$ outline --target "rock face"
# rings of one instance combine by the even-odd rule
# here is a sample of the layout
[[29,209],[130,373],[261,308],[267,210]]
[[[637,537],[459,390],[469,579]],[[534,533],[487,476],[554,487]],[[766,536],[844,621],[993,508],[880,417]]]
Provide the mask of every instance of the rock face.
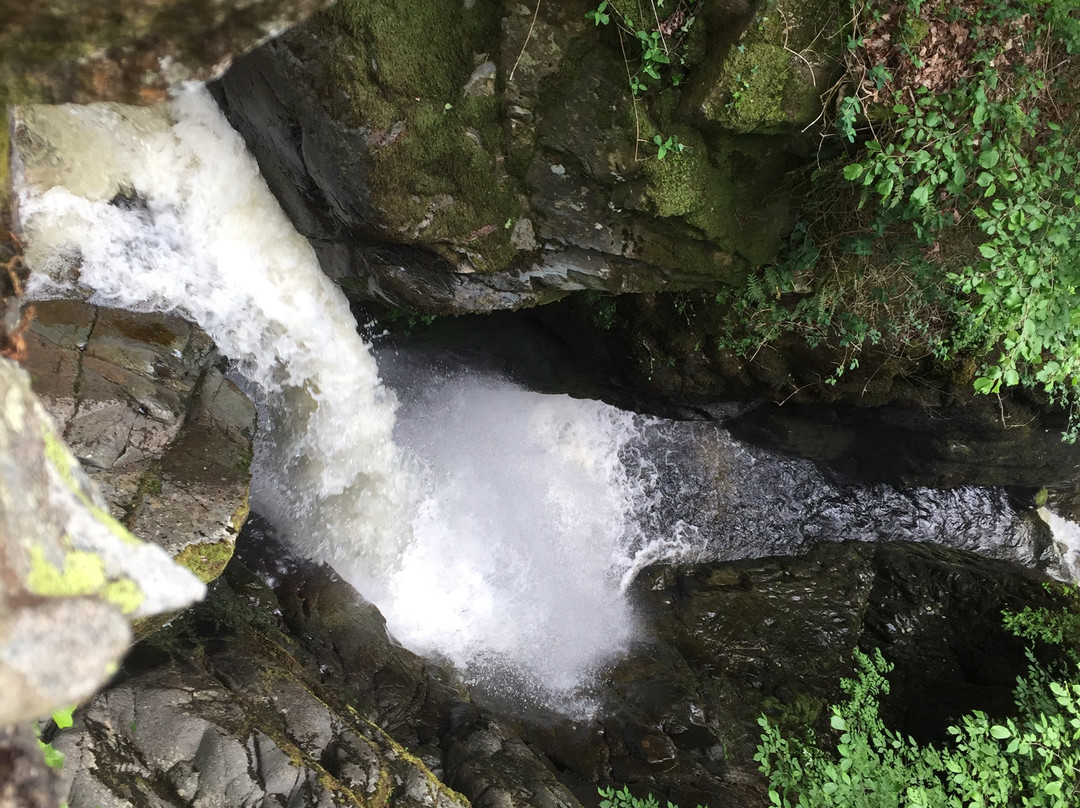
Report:
[[[238,61],[213,90],[233,124],[243,134],[285,210],[319,251],[324,268],[353,293],[441,313],[484,311],[548,302],[573,290],[639,291],[672,288],[712,288],[741,279],[749,266],[771,258],[789,221],[786,171],[802,150],[797,136],[810,109],[815,117],[828,68],[802,75],[792,65],[826,65],[814,37],[770,29],[760,46],[770,49],[771,79],[747,94],[765,110],[758,125],[742,114],[737,125],[709,111],[731,107],[736,77],[711,70],[756,15],[740,4],[711,3],[692,21],[681,6],[645,27],[668,32],[673,65],[651,91],[633,95],[627,78],[641,60],[611,26],[601,29],[585,18],[596,3],[499,4],[450,0],[400,7],[345,0]],[[817,21],[835,11],[828,2],[785,10]],[[802,81],[801,101],[788,103],[789,87]]]
[[597,681],[588,696],[597,706],[593,716],[569,718],[467,691],[448,670],[410,654],[387,637],[380,615],[328,570],[295,559],[251,523],[232,562],[206,602],[145,641],[126,659],[120,682],[78,712],[74,728],[57,733],[52,743],[70,756],[64,770],[71,808],[96,805],[388,805],[574,806],[596,804],[596,785],[628,783],[636,794],[654,793],[682,805],[764,806],[768,800],[752,759],[761,711],[791,727],[820,721],[827,703],[838,697],[837,678],[850,672],[850,649],[881,647],[897,667],[885,713],[893,726],[922,739],[941,739],[945,721],[975,707],[997,714],[1008,711],[1015,676],[1027,667],[1022,645],[1000,627],[1000,610],[1048,602],[1037,577],[1010,565],[950,550],[903,544],[822,544],[805,557],[646,570],[632,590],[643,624],[638,642]]
[[0,361],[0,389],[4,398],[0,426],[0,512],[5,517],[0,543],[0,726],[23,721],[88,697],[107,677],[130,640],[129,620],[182,608],[201,597],[205,588],[192,574],[173,565],[161,547],[141,543],[109,515],[100,494],[62,443],[59,433],[32,394],[25,374],[6,360]]
[[[53,745],[70,756],[64,770],[71,807],[125,804],[136,806],[247,805],[315,806],[346,805],[448,808],[470,804],[456,789],[475,780],[444,768],[438,738],[453,705],[467,712],[470,708],[446,672],[410,654],[387,637],[381,615],[327,569],[296,560],[270,538],[254,534],[254,525],[247,543],[205,603],[146,640],[125,662],[123,681],[80,710],[76,726],[55,736]],[[463,733],[462,769],[481,754],[493,771],[512,768],[562,794],[565,805],[574,803],[543,765],[505,727],[506,749],[494,740],[490,721]],[[492,786],[489,773],[485,798],[478,791],[469,795],[477,805],[509,805],[507,787]]]
[[1080,473],[1080,450],[1061,439],[1067,422],[1063,414],[1043,412],[1035,402],[1024,400],[1021,394],[999,400],[981,398],[961,403],[942,397],[937,409],[898,406],[870,410],[840,403],[811,406],[764,406],[730,421],[728,427],[741,439],[821,461],[849,477],[898,485],[947,487],[966,484],[1034,489],[1047,488],[1054,495],[1072,496]]
[[549,732],[526,733],[526,737],[567,767],[562,778],[586,791],[598,775],[641,792],[654,791],[681,805],[766,805],[768,801],[752,758],[758,736],[757,717],[763,712],[793,730],[811,723],[823,737],[828,736],[823,707],[839,697],[838,678],[851,673],[850,649],[879,647],[896,666],[883,712],[889,725],[924,740],[943,741],[946,723],[974,707],[999,715],[1011,712],[1014,677],[1026,669],[1023,643],[1007,635],[1000,623],[1001,609],[1046,602],[1038,580],[1015,567],[950,550],[905,544],[821,544],[806,556],[647,571],[634,585],[648,634],[636,651],[612,670],[606,690],[609,713],[576,737],[568,750],[552,744]]
[[253,2],[218,2],[195,5],[177,0],[137,0],[123,3],[70,0],[30,5],[14,0],[0,1],[0,18],[5,21],[0,33],[0,98],[5,103],[35,101],[41,103],[87,102],[98,100],[143,104],[165,100],[167,88],[185,80],[207,80],[221,73],[233,57],[276,34],[326,4],[325,0],[260,0]]
[[139,314],[72,302],[38,303],[37,314],[27,335],[28,349],[24,365],[39,396],[59,426],[62,437],[104,494],[113,514],[134,534],[161,546],[205,581],[212,580],[225,566],[246,513],[255,411],[248,398],[221,374],[220,358],[208,336],[181,318],[154,314]]
[[850,480],[909,486],[949,487],[971,485],[1051,490],[1053,495],[1073,501],[1080,462],[1080,447],[1061,441],[1070,416],[1034,391],[1012,390],[993,397],[973,393],[974,359],[945,365],[928,356],[912,362],[882,349],[865,348],[854,368],[844,350],[823,345],[813,349],[799,336],[786,336],[748,356],[739,356],[721,344],[725,319],[734,315],[710,293],[688,292],[620,296],[581,295],[530,311],[567,348],[568,361],[592,375],[592,393],[616,404],[675,417],[719,419],[738,439],[820,461]]

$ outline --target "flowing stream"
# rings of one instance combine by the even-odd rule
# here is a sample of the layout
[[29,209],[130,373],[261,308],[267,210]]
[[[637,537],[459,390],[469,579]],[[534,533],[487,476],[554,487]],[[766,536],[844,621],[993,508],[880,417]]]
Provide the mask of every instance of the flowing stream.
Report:
[[1000,492],[978,489],[900,491],[883,486],[849,486],[831,480],[806,461],[786,459],[739,444],[714,424],[668,422],[622,411],[599,402],[533,393],[489,374],[387,350],[375,362],[339,289],[322,274],[309,244],[295,232],[260,177],[255,163],[202,87],[179,93],[166,116],[159,110],[102,105],[23,109],[19,113],[19,205],[35,297],[87,297],[100,305],[178,313],[198,323],[213,338],[260,409],[251,503],[303,552],[329,562],[382,610],[395,637],[417,652],[449,658],[471,680],[557,700],[576,689],[634,638],[634,615],[623,591],[643,565],[662,561],[727,559],[798,552],[822,540],[902,538],[946,543],[1032,564],[1044,561],[1039,529],[1017,515]]

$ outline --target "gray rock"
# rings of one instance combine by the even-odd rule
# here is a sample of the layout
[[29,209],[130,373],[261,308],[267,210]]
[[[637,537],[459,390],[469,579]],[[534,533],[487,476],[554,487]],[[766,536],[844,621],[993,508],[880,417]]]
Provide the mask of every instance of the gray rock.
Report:
[[207,582],[220,573],[230,556],[235,537],[247,513],[247,497],[255,415],[251,402],[216,367],[220,359],[209,337],[186,321],[166,315],[132,313],[71,302],[38,303],[37,316],[28,334],[25,365],[44,404],[61,426],[63,437],[106,496],[112,512],[135,534],[158,544]]
[[42,407],[31,393],[27,375],[4,359],[0,363],[0,516],[0,574],[5,585],[0,590],[0,727],[37,716],[88,697],[110,674],[130,639],[129,620],[183,608],[203,596],[204,587],[191,573],[174,565],[162,548],[141,543],[108,514],[104,500],[67,448]]
[[[212,88],[226,114],[256,155],[269,185],[298,229],[312,240],[324,269],[354,296],[448,315],[538,305],[584,289],[616,293],[695,288],[715,289],[742,279],[751,263],[772,259],[787,221],[788,146],[779,141],[759,144],[724,135],[705,137],[684,120],[670,125],[687,148],[661,162],[655,159],[653,100],[631,98],[621,51],[586,22],[580,4],[513,4],[498,21],[491,7],[438,2],[442,41],[453,41],[435,65],[411,44],[431,22],[434,7],[414,8],[388,18],[381,8],[347,0],[241,59]],[[423,68],[426,85],[413,81]]]
[[[442,699],[454,691],[428,680],[423,662],[391,643],[376,612],[325,567],[304,564],[267,538],[264,546],[249,548],[257,563],[271,564],[282,587],[279,597],[238,561],[215,587],[206,603],[151,637],[128,660],[123,681],[78,710],[73,728],[56,733],[53,746],[68,755],[62,776],[71,808],[111,807],[264,806],[323,808],[339,805],[387,805],[405,808],[464,808],[469,802],[437,779],[422,760],[431,756],[417,736],[440,719],[430,712],[429,692]],[[209,623],[230,640],[223,642],[200,632]],[[309,624],[292,637],[284,631],[297,620]],[[395,739],[382,725],[406,727]]]
[[476,68],[463,89],[463,94],[467,96],[494,96],[497,69],[495,63],[491,61],[485,61]]
[[61,0],[33,6],[14,0],[0,1],[0,18],[19,22],[0,31],[0,97],[5,103],[32,100],[45,103],[79,102],[106,100],[143,104],[164,100],[168,88],[187,80],[205,80],[220,74],[234,56],[275,35],[325,4],[327,0],[230,0],[193,7],[182,0],[136,0],[132,2],[103,4],[81,0]]

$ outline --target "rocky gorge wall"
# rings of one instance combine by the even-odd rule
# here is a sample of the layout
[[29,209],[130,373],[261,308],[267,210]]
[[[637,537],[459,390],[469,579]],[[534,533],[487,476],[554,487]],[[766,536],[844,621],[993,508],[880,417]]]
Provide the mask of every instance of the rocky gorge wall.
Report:
[[[587,17],[591,3],[499,4],[479,1],[415,5],[342,3],[240,59],[212,88],[232,124],[241,132],[290,217],[315,246],[323,266],[358,304],[378,303],[374,316],[408,313],[407,320],[537,306],[530,315],[564,343],[591,391],[615,403],[686,417],[727,418],[734,400],[754,406],[732,426],[744,438],[825,461],[844,475],[905,485],[1008,485],[1035,491],[1049,487],[1061,508],[1070,509],[1078,454],[1056,438],[1066,427],[1068,415],[1037,392],[1004,392],[994,400],[971,392],[977,360],[962,356],[948,363],[890,348],[866,348],[853,363],[851,350],[827,343],[811,348],[796,334],[740,355],[724,340],[735,312],[715,294],[741,284],[752,269],[775,260],[799,214],[807,188],[799,179],[836,149],[823,99],[832,97],[842,73],[839,5],[830,2],[680,3],[639,27],[667,33],[671,62],[635,96],[628,85],[642,76],[639,41],[618,29],[619,15],[648,17],[646,5],[614,4],[608,26]],[[684,149],[659,152],[673,136]],[[438,58],[425,46],[439,40]]]
[[[619,292],[711,287],[740,280],[748,268],[772,257],[789,222],[790,186],[786,171],[807,154],[799,130],[820,113],[818,97],[834,67],[818,28],[834,11],[827,2],[766,11],[738,4],[685,2],[663,10],[673,63],[651,93],[632,94],[626,79],[637,63],[638,40],[586,20],[589,3],[502,4],[483,0],[468,3],[378,4],[343,2],[239,61],[213,89],[231,121],[241,131],[286,211],[316,246],[325,269],[356,294],[445,315],[535,305],[583,288]],[[746,91],[723,57],[755,19],[757,25],[739,49],[739,59],[761,59],[762,70],[744,71],[752,86]],[[661,160],[656,137],[682,144]]]
[[[618,35],[585,19],[590,3],[344,2],[239,60],[214,89],[294,221],[316,246],[326,270],[356,297],[448,315],[551,302],[572,292],[628,293],[614,305],[603,295],[543,309],[537,321],[564,341],[563,362],[594,358],[588,379],[598,393],[715,418],[728,398],[784,400],[823,372],[800,348],[755,364],[697,345],[709,331],[670,289],[717,289],[773,255],[791,222],[790,169],[812,153],[800,130],[818,115],[820,90],[829,82],[828,6],[679,5],[671,13],[699,12],[684,41],[686,85],[633,101]],[[627,783],[687,805],[764,805],[764,788],[750,760],[759,711],[796,723],[818,721],[853,648],[883,646],[900,667],[891,714],[906,730],[932,739],[944,719],[972,707],[1007,709],[1009,687],[1024,664],[1022,648],[999,628],[999,610],[1047,600],[1032,574],[969,555],[906,545],[828,545],[805,557],[647,571],[634,589],[646,636],[599,686],[597,715],[575,720],[469,692],[448,668],[411,655],[387,637],[379,614],[329,571],[295,558],[253,521],[239,553],[203,603],[139,642],[107,688],[78,711],[74,728],[45,734],[69,758],[55,790],[39,762],[23,791],[20,771],[0,768],[0,805],[98,805],[592,805],[597,783]],[[54,488],[95,519],[111,509],[115,535],[158,539],[205,581],[222,573],[244,515],[253,410],[227,381],[209,339],[183,320],[71,305],[41,306],[24,327],[11,276],[4,325],[19,337],[29,379],[2,360],[4,400],[33,420],[8,425],[1,460],[19,483],[3,504],[12,537],[67,519]],[[1038,400],[972,412],[958,385],[920,394],[924,376],[878,378],[868,372],[836,387],[834,408],[757,410],[734,424],[757,439],[827,460],[854,477],[953,484],[973,481],[1071,491],[1076,454],[1058,444]],[[59,542],[28,595],[9,583],[13,557],[4,554],[3,637],[31,637],[34,654],[0,670],[34,686],[56,657],[94,665],[95,684],[26,698],[4,685],[20,720],[91,693],[129,643],[133,573],[93,565],[90,586],[63,562],[74,548]],[[121,37],[109,57],[56,62],[69,89],[37,100],[107,98],[154,101],[167,81],[156,72],[101,83],[120,64],[163,66]],[[863,406],[870,388],[874,405],[903,403],[892,438],[867,438],[884,420]],[[25,724],[3,743],[25,767],[38,750]],[[49,480],[52,494],[25,502],[22,474]],[[193,37],[235,26],[192,14]],[[687,148],[658,160],[656,138],[674,136]],[[210,64],[247,46],[204,44]],[[196,592],[194,578],[153,569],[151,590],[170,574]],[[53,426],[26,392],[31,381],[55,421]],[[56,625],[109,627],[57,634]],[[259,23],[252,42],[281,26]],[[934,721],[912,704],[941,708]],[[164,36],[166,54],[186,51]],[[49,452],[63,438],[74,453]],[[40,610],[64,613],[35,623]]]

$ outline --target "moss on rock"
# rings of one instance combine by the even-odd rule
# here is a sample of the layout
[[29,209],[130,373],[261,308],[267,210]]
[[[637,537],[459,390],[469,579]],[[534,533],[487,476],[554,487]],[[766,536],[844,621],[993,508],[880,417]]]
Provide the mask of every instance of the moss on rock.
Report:
[[497,30],[497,9],[482,1],[465,10],[457,0],[435,0],[426,3],[392,2],[374,4],[357,0],[345,0],[321,17],[318,23],[330,49],[323,103],[332,104],[343,95],[347,100],[346,120],[367,133],[366,143],[371,163],[369,182],[372,205],[380,219],[376,224],[390,240],[418,243],[434,249],[463,271],[493,271],[505,268],[517,253],[505,223],[516,220],[522,212],[517,193],[503,166],[503,138],[500,103],[496,96],[463,92],[475,70],[485,63],[483,52]]
[[209,583],[221,575],[233,555],[235,544],[233,540],[223,540],[218,542],[208,543],[194,543],[189,545],[174,557],[174,561],[192,572],[204,583]]
[[730,55],[723,74],[721,88],[706,102],[705,111],[709,118],[731,129],[742,132],[769,131],[805,117],[806,97],[813,87],[807,88],[805,80],[793,69],[792,56],[783,47],[766,43],[756,43],[744,46]]
[[837,38],[831,34],[839,15],[839,7],[835,0],[768,0],[747,29],[728,53],[715,83],[705,95],[701,110],[708,119],[737,132],[782,132],[811,123],[821,111],[821,96],[831,82],[827,79],[838,69]]

